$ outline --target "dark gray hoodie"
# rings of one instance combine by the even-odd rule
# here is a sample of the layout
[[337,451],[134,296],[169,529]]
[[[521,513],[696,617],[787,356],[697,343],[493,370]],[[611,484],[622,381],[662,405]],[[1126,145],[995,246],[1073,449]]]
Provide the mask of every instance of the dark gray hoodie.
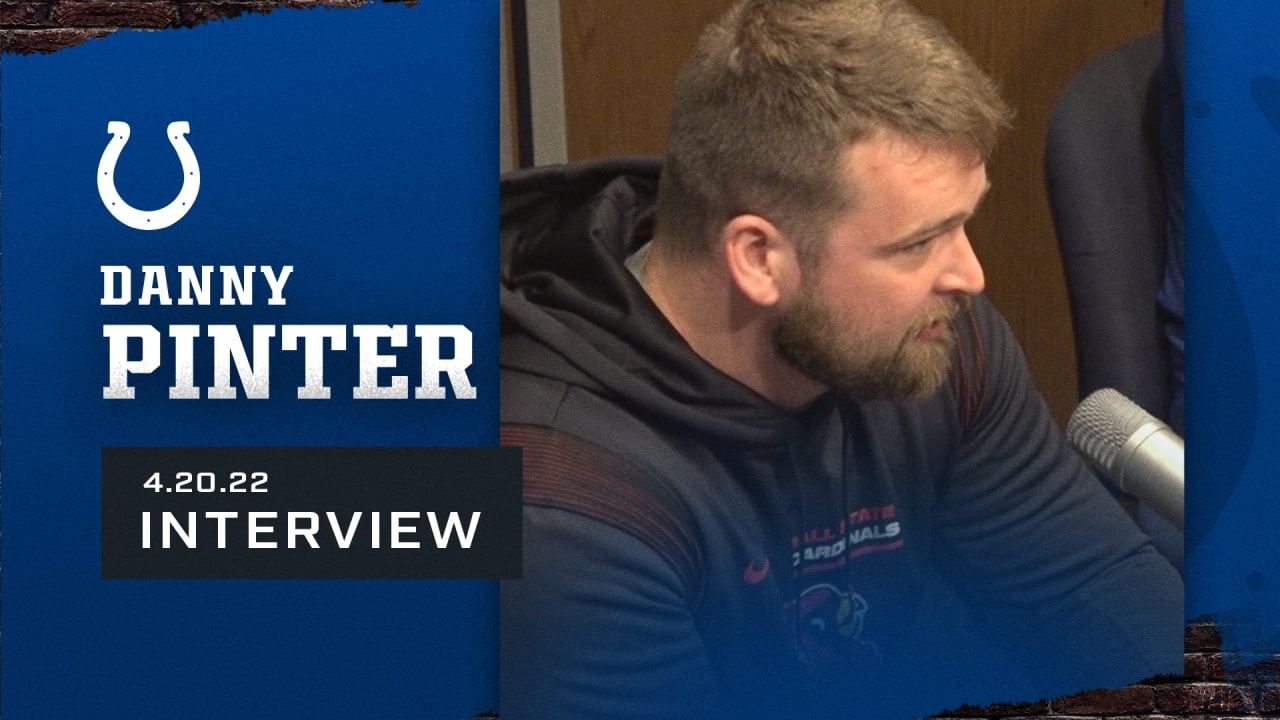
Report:
[[516,172],[502,183],[502,431],[504,443],[525,447],[524,578],[502,586],[502,714],[504,718],[704,718],[914,717],[966,704],[1032,700],[1182,671],[1182,582],[1064,441],[1034,388],[1010,329],[981,296],[962,320],[958,353],[949,382],[933,397],[908,402],[862,401],[829,393],[797,411],[781,408],[704,362],[671,327],[623,263],[649,236],[659,162],[646,159],[618,159]]

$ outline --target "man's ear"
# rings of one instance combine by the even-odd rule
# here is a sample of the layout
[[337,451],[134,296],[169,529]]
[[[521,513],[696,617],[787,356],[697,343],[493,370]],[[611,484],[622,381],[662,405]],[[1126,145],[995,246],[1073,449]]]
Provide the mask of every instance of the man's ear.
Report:
[[739,291],[754,304],[767,307],[775,305],[794,283],[798,270],[797,256],[791,241],[772,223],[759,215],[743,214],[730,219],[721,229],[720,240],[729,274]]

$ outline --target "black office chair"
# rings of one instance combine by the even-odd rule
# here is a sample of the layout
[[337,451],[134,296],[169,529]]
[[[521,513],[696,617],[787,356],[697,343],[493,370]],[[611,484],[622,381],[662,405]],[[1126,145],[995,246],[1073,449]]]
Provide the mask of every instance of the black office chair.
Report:
[[1161,55],[1161,37],[1153,32],[1105,52],[1085,66],[1067,85],[1052,111],[1046,147],[1045,173],[1049,202],[1065,272],[1073,318],[1081,398],[1099,388],[1112,387],[1158,417],[1164,417],[1168,407],[1170,371],[1156,296],[1163,278],[1166,243],[1165,203],[1159,145],[1159,99],[1156,75]]
[[[1108,50],[1085,66],[1067,85],[1052,111],[1046,145],[1045,176],[1051,212],[1066,276],[1075,337],[1080,397],[1102,388],[1114,388],[1157,417],[1165,418],[1169,407],[1171,370],[1157,295],[1165,273],[1166,207],[1161,162],[1158,72],[1162,49],[1160,33],[1151,33]],[[1182,534],[1139,504],[1135,514],[1163,554],[1180,568],[1183,560]]]

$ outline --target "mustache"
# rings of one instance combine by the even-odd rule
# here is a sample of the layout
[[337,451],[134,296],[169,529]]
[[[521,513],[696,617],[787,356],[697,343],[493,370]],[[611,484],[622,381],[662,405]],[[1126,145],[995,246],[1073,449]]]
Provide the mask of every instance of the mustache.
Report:
[[907,336],[913,337],[933,324],[940,321],[946,323],[953,331],[956,318],[962,314],[969,312],[972,304],[972,298],[964,293],[949,298],[944,305],[921,315],[912,323]]

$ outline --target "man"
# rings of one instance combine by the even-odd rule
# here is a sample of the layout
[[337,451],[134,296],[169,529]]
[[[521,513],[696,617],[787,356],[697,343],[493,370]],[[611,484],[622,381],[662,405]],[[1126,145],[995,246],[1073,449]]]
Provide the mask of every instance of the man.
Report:
[[1181,582],[1060,437],[1035,391],[1008,327],[981,294],[985,277],[963,228],[988,189],[984,163],[1009,115],[988,79],[940,27],[897,0],[746,0],[707,31],[678,81],[662,178],[655,163],[616,161],[530,171],[503,181],[503,442],[525,448],[524,578],[502,584],[503,718],[751,718],[919,716],[967,703],[1027,700],[1181,671]]

